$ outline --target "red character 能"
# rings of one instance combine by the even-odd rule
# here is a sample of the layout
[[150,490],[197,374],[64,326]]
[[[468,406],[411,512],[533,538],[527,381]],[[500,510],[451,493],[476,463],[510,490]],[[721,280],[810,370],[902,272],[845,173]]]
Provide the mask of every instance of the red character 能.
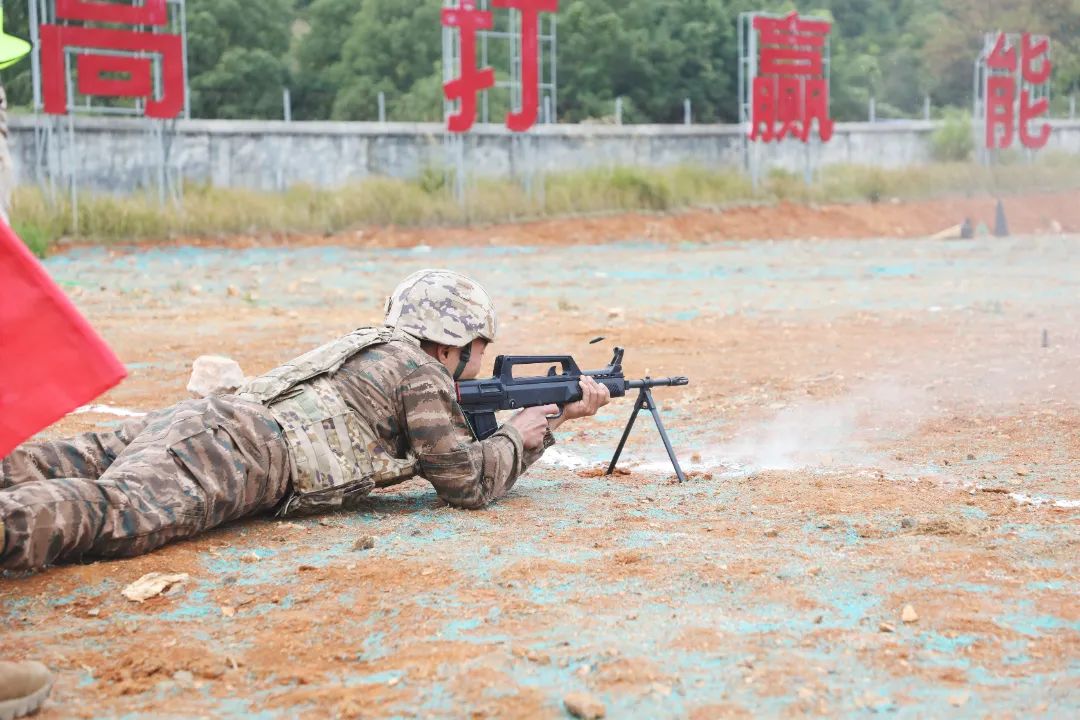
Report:
[[1008,45],[1006,36],[1003,32],[998,37],[994,47],[987,59],[988,78],[986,92],[986,147],[990,149],[1005,149],[1012,145],[1015,125],[1014,110],[1016,98],[1016,87],[1015,74],[1017,67],[1017,52],[1015,47]]
[[1032,121],[1047,114],[1049,110],[1049,100],[1044,97],[1033,102],[1032,87],[1042,85],[1049,81],[1053,67],[1049,57],[1050,43],[1049,38],[1041,38],[1038,42],[1033,42],[1031,35],[1026,33],[1022,36],[1021,49],[1021,76],[1026,86],[1021,93],[1019,124],[1019,134],[1023,145],[1027,148],[1035,150],[1045,147],[1051,135],[1051,126],[1044,122],[1036,133],[1031,133],[1030,126]]
[[1015,136],[1019,134],[1022,146],[1034,150],[1043,148],[1049,140],[1052,128],[1044,122],[1035,133],[1031,131],[1031,123],[1048,112],[1050,103],[1046,97],[1035,100],[1032,88],[1049,82],[1053,66],[1049,58],[1050,41],[1045,37],[1034,42],[1030,34],[1022,35],[1019,49],[1011,43],[1005,33],[1000,33],[986,61],[988,75],[986,83],[986,148],[991,149],[1006,149],[1012,146]]

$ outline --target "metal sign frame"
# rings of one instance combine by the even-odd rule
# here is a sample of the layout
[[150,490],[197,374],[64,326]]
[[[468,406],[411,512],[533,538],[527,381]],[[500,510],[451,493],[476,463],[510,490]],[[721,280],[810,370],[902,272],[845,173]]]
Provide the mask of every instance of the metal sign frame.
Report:
[[[152,75],[155,96],[161,93],[163,81],[161,75],[161,60],[156,54],[140,51],[127,51],[94,47],[68,46],[64,48],[65,64],[65,79],[68,85],[68,112],[89,115],[114,115],[144,117],[145,101],[141,98],[134,98],[132,107],[118,107],[114,105],[104,105],[88,96],[82,104],[77,102],[74,83],[75,74],[72,65],[73,58],[83,53],[105,56],[147,58],[153,62],[154,71]],[[39,112],[44,110],[40,50],[41,46],[40,29],[42,25],[69,24],[73,21],[56,18],[56,0],[27,0],[28,7],[31,41],[34,48],[31,55],[34,101],[34,111]],[[182,40],[182,53],[184,84],[184,106],[183,119],[190,118],[190,90],[188,72],[188,53],[186,15],[186,0],[166,0],[166,6],[169,17],[169,26],[125,25],[123,29],[145,33],[179,35]]]
[[[1002,71],[995,71],[989,67],[989,60],[1000,36],[1004,35],[1007,46],[1019,49],[1023,38],[1023,33],[1007,33],[998,31],[984,33],[983,47],[975,62],[973,82],[973,128],[977,158],[984,164],[995,164],[1000,160],[1002,150],[986,148],[986,134],[989,88],[989,80],[993,75],[1003,76],[1007,74]],[[1021,58],[1016,71],[1012,73],[1017,82],[1017,91],[1013,109],[1013,117],[1020,123],[1020,97],[1030,89],[1032,100],[1051,100],[1052,76],[1042,85],[1032,85],[1023,77],[1023,63]],[[1037,42],[1046,41],[1050,42],[1046,57],[1047,61],[1052,61],[1053,49],[1052,37],[1044,35],[1031,35],[1031,39]],[[1022,149],[1029,162],[1033,161],[1036,151],[1026,147]]]
[[[522,100],[521,72],[521,13],[513,9],[491,8],[491,0],[476,0],[477,8],[494,14],[494,29],[477,31],[480,51],[479,67],[488,67],[490,47],[497,42],[507,42],[510,61],[509,80],[500,80],[497,67],[495,89],[508,90],[512,107],[520,107]],[[538,123],[554,123],[557,113],[557,13],[540,13],[539,18],[538,58],[540,107]],[[442,62],[444,84],[461,75],[460,36],[456,29],[442,26]],[[491,124],[489,113],[489,89],[480,92],[480,124]],[[444,99],[444,120],[455,112],[456,103]],[[460,0],[442,0],[442,8],[453,9],[460,7]]]
[[[67,86],[67,112],[63,115],[46,114],[44,108],[40,26],[45,25],[65,25],[73,22],[56,16],[56,0],[27,0],[32,50],[31,61],[35,123],[35,177],[55,201],[59,187],[65,187],[70,194],[74,228],[78,231],[78,145],[74,119],[76,115],[139,118],[146,124],[147,172],[142,182],[148,187],[156,185],[161,204],[169,197],[178,202],[183,194],[179,168],[172,166],[172,152],[176,131],[176,119],[162,120],[145,116],[146,100],[140,97],[131,99],[129,104],[117,105],[116,98],[105,101],[89,96],[79,99],[76,90],[74,60],[82,53],[119,57],[131,57],[150,60],[154,97],[159,97],[163,89],[162,60],[156,53],[141,51],[122,51],[106,48],[70,46],[64,48],[65,79]],[[182,44],[184,99],[183,120],[190,117],[190,97],[186,12],[186,0],[166,0],[168,26],[124,25],[125,30],[156,34],[179,34]]]
[[[754,11],[740,13],[738,20],[738,80],[739,122],[743,129],[744,166],[751,177],[753,186],[757,188],[761,182],[762,151],[760,147],[763,143],[751,140],[750,135],[753,119],[753,85],[758,75],[760,50],[759,37],[754,27],[754,19],[761,17],[778,20],[786,18],[785,14]],[[811,137],[810,142],[804,143],[804,179],[807,185],[812,184],[820,158],[822,141]],[[828,90],[827,107],[831,116],[831,33],[826,39],[823,52],[823,73]],[[778,143],[794,141],[794,138],[785,138]]]
[[[492,30],[478,30],[479,50],[478,64],[482,69],[489,66],[490,47],[496,43],[507,42],[510,63],[509,79],[500,79],[497,67],[495,89],[509,92],[509,109],[520,108],[522,103],[522,30],[521,13],[514,9],[492,8],[490,0],[476,0],[477,9],[493,13],[494,25]],[[539,95],[538,124],[557,123],[557,13],[539,13],[538,60]],[[447,169],[458,201],[464,206],[469,175],[466,133],[448,133],[444,137]],[[543,181],[536,182],[539,151],[536,136],[531,133],[515,133],[512,142],[525,159],[522,179],[526,192],[532,196],[538,190],[543,203]],[[442,63],[444,84],[461,75],[461,57],[460,34],[455,28],[442,26]],[[479,124],[491,127],[489,89],[480,92],[479,105]],[[444,98],[444,122],[457,111],[457,103]],[[460,0],[442,0],[443,9],[460,8]]]

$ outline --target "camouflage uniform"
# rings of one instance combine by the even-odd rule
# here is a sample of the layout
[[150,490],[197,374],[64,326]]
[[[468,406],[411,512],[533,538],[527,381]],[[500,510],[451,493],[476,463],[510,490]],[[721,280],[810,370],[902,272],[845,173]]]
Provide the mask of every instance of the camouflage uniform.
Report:
[[391,486],[418,474],[429,480],[444,501],[460,508],[479,508],[502,496],[553,441],[549,433],[540,449],[527,452],[516,428],[506,425],[485,441],[476,442],[457,402],[453,381],[446,368],[424,351],[415,337],[390,328],[362,328],[250,382],[234,396],[186,401],[112,433],[91,433],[72,440],[26,444],[0,463],[0,519],[7,532],[0,567],[29,570],[59,561],[135,555],[253,513],[275,510],[280,517],[351,506],[375,486]]
[[74,439],[25,444],[0,463],[0,517],[7,535],[0,567],[21,570],[39,568],[54,562],[137,555],[235,519],[274,508],[288,489],[286,450],[280,428],[264,406],[227,397],[185,401],[111,433],[88,433]]
[[370,453],[376,468],[395,467],[394,460],[406,459],[401,473],[375,472],[375,484],[382,487],[398,484],[418,473],[429,481],[443,500],[456,507],[475,509],[483,507],[506,494],[516,481],[554,441],[549,434],[540,450],[529,451],[524,448],[521,436],[512,425],[503,425],[497,433],[482,442],[476,441],[457,402],[454,383],[446,369],[409,338],[399,338],[371,348],[351,358],[331,379],[363,424],[373,429],[377,440]]

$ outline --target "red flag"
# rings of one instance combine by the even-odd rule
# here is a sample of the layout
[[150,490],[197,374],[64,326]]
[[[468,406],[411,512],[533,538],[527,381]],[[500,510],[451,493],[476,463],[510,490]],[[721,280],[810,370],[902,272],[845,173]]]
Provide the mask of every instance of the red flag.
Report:
[[7,224],[0,220],[0,459],[8,454],[26,439],[117,384],[126,376],[125,368],[87,322]]

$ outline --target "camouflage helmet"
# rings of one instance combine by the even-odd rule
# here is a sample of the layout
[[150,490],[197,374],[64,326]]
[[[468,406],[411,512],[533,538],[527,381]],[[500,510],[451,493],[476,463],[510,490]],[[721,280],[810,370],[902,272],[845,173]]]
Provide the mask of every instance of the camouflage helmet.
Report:
[[399,284],[386,303],[385,325],[396,328],[419,339],[426,340],[453,347],[464,347],[479,337],[494,343],[497,330],[496,314],[490,298],[482,286],[466,276],[448,270],[428,269],[412,274]]

